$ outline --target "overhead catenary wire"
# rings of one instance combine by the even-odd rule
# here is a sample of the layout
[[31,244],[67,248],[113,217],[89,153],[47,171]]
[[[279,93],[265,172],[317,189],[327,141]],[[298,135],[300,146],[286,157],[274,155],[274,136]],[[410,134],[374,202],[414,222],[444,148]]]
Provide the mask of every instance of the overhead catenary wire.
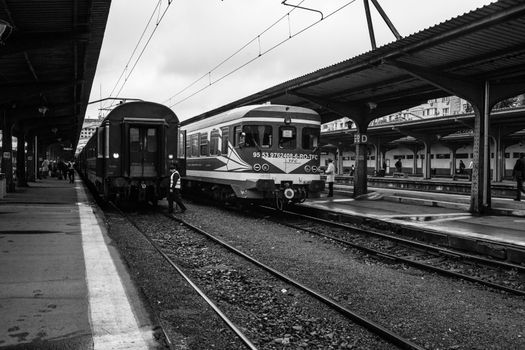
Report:
[[[249,60],[213,81],[211,81],[205,86],[182,99],[179,100],[169,105],[170,109],[171,108],[185,101],[198,94],[240,70],[264,55],[272,51],[286,42],[299,35],[342,10],[355,2],[357,0],[351,0],[325,16],[300,30],[294,34],[290,34],[289,37],[281,41],[264,51],[260,51],[257,56]],[[228,60],[254,41],[259,40],[259,36],[265,32],[263,32],[249,42],[230,56],[204,75],[187,86],[165,101],[165,102],[169,102],[170,100],[186,91],[200,81],[206,76],[211,76],[212,72],[222,65]],[[295,9],[294,8],[280,19],[271,26],[273,26],[279,22]],[[299,5],[304,1],[303,0]]]
[[[161,15],[160,12],[160,5],[162,4],[162,0],[158,0],[157,4],[154,9],[131,55],[115,85],[110,94],[113,97],[118,97],[141,58],[149,44],[159,26],[161,22],[174,0],[168,0],[167,5]],[[126,74],[128,67],[140,44],[156,13],[157,14],[157,18],[154,29],[152,31],[130,70],[129,69],[129,73]],[[121,80],[124,76],[124,81],[115,96],[113,94]],[[113,102],[110,106],[110,108],[113,106]]]
[[[219,68],[238,54],[246,48],[256,41],[258,41],[260,47],[260,37],[278,24],[285,18],[289,17],[290,13],[291,13],[297,8],[294,8],[288,12],[273,23],[249,41],[219,63],[212,68],[206,73],[167,99],[165,103],[169,101],[183,93],[207,76],[211,77],[211,73]],[[303,0],[298,4],[300,5],[306,0]]]

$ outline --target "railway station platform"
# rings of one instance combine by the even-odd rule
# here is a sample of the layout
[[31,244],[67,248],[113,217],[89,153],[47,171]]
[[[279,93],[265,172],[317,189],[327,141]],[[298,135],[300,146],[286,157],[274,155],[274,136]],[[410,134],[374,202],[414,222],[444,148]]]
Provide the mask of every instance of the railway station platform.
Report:
[[15,193],[8,193],[0,201],[0,349],[150,349],[156,347],[151,323],[127,272],[117,253],[106,236],[104,224],[94,203],[87,194],[83,183],[78,179],[72,184],[56,178],[50,178],[33,183],[28,188],[17,188]]
[[334,197],[326,198],[327,188],[320,198],[311,199],[300,205],[312,209],[313,213],[320,211],[330,216],[346,217],[346,221],[357,223],[364,222],[375,227],[388,229],[401,234],[452,248],[486,255],[516,263],[525,264],[525,197],[521,202],[502,197],[492,198],[492,215],[478,216],[469,213],[470,196],[463,194],[452,194],[441,192],[425,192],[395,188],[369,187],[367,194],[356,199],[352,198],[353,194],[353,186],[334,183]]

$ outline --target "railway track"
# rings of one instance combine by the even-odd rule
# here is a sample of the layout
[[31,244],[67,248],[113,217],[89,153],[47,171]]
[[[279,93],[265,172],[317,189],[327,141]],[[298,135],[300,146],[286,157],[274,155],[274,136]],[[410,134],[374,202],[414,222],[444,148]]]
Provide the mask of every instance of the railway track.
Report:
[[418,268],[461,279],[520,296],[525,296],[525,266],[508,263],[424,243],[367,228],[362,228],[338,222],[305,215],[295,211],[280,212],[270,207],[262,207],[266,214],[257,211],[252,214],[264,217],[285,226],[327,238],[339,243],[359,250],[383,260],[409,265]]
[[[195,279],[202,282],[203,278],[198,276],[193,278],[188,277],[180,266],[199,265],[203,263],[188,260],[178,263],[174,262],[173,255],[188,255],[195,259],[205,250],[227,249],[229,253],[244,260],[243,265],[249,264],[248,271],[254,272],[254,266],[267,274],[271,274],[279,282],[271,281],[266,276],[264,284],[273,285],[277,283],[286,283],[286,287],[282,288],[283,293],[293,290],[290,295],[298,295],[302,293],[332,309],[323,312],[334,312],[367,330],[385,341],[402,349],[424,349],[422,347],[375,322],[368,319],[356,313],[319,292],[314,290],[287,276],[283,273],[265,264],[234,247],[217,237],[181,219],[176,219],[172,216],[165,216],[166,219],[171,221],[173,227],[173,220],[178,220],[174,226],[180,231],[191,231],[206,238],[207,243],[196,243],[194,238],[189,240],[177,238],[173,235],[157,234],[147,231],[148,223],[152,218],[132,218],[126,214],[126,219],[130,221],[136,229],[140,231],[148,241],[163,258],[181,274],[186,276],[185,279],[196,288],[199,282],[190,280]],[[268,335],[263,335],[251,342],[241,329],[246,327],[235,326],[235,321],[229,321],[225,314],[230,313],[236,314],[238,312],[223,311],[212,301],[213,297],[207,294],[217,286],[210,285],[202,289],[209,289],[208,293],[199,289],[199,295],[210,302],[215,311],[233,331],[241,341],[245,344],[246,348],[256,348],[254,344],[261,344]],[[261,305],[253,305],[251,312],[253,317],[261,320],[269,317],[265,311],[260,315],[258,310],[266,310],[265,301],[261,299]],[[224,292],[211,291],[215,299],[219,296],[217,304],[221,303],[221,298],[229,298]],[[181,253],[181,249],[189,249],[193,246],[198,248],[192,253]],[[229,262],[224,263],[215,261],[214,264],[229,266]],[[302,325],[296,325],[294,329],[302,329]],[[251,334],[251,338],[257,338],[259,334]],[[282,340],[284,345],[288,337],[284,336]],[[221,252],[218,256],[225,256],[227,253]],[[241,284],[238,289],[246,289]],[[179,246],[182,241],[186,242]]]
[[[131,216],[127,214],[114,204],[110,202],[111,208],[128,221],[148,242],[154,249],[174,271],[184,279],[193,290],[215,313],[223,322],[235,335],[238,341],[242,343],[246,349],[256,350],[256,347],[247,337],[222,311],[198,286],[183,270],[165,251],[162,244],[166,244],[170,239],[165,239],[164,241],[150,237]],[[171,349],[175,349],[174,342],[169,334],[170,333],[162,324],[160,315],[156,315],[157,323],[159,326],[164,337],[166,345]]]

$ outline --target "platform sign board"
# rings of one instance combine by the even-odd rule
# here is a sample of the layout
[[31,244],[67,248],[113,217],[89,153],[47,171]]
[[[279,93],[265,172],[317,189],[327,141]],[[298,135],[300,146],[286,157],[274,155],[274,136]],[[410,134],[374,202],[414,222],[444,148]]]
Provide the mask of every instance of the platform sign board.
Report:
[[367,135],[366,134],[362,134],[356,133],[354,136],[354,143],[358,144],[362,144],[367,143],[368,139]]

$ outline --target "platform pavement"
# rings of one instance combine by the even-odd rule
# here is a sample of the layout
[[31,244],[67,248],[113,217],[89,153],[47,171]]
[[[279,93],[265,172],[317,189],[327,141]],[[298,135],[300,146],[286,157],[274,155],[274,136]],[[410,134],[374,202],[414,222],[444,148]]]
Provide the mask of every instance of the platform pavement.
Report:
[[326,198],[326,190],[320,198],[310,199],[300,205],[318,210],[323,210],[332,215],[343,215],[367,222],[382,227],[389,226],[392,230],[450,247],[484,254],[525,265],[525,201],[518,202],[511,199],[499,198],[493,198],[493,206],[505,214],[477,216],[469,213],[467,204],[468,196],[454,195],[442,193],[431,193],[378,188],[369,188],[369,193],[356,199],[352,197],[353,192],[351,186],[341,185],[334,185],[334,197]]
[[[420,206],[429,206],[463,210],[468,211],[470,207],[470,195],[443,193],[445,192],[429,192],[413,190],[408,190],[393,188],[388,188],[368,187],[368,193],[380,193],[380,198],[385,201],[408,204],[412,204]],[[505,215],[521,217],[525,217],[525,195],[522,195],[522,201],[516,201],[511,198],[491,197],[491,215]],[[353,197],[353,185],[334,184],[334,191],[344,196],[349,197]]]
[[87,196],[83,185],[79,179],[73,184],[52,178],[32,183],[30,187],[17,189],[0,200],[0,348],[35,349],[149,349],[158,346],[153,339],[152,325],[124,266],[115,250],[110,246],[102,220],[94,214],[98,211]]

